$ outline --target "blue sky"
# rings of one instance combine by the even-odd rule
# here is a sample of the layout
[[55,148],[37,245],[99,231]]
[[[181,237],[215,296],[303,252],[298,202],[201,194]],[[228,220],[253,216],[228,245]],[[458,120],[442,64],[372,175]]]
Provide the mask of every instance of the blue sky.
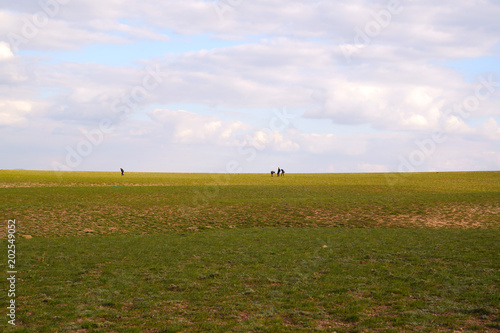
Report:
[[184,1],[116,0],[104,3],[93,0],[43,0],[1,3],[0,10],[0,151],[3,157],[0,169],[77,170],[109,170],[185,172],[267,172],[280,166],[289,172],[359,172],[500,170],[500,22],[500,4],[494,1],[422,1],[402,0],[306,1],[188,0]]
[[191,52],[205,49],[209,50],[234,46],[243,44],[239,41],[231,41],[214,39],[207,35],[183,36],[169,32],[165,34],[171,38],[167,41],[157,41],[143,40],[131,41],[125,44],[100,44],[86,45],[74,50],[21,50],[19,54],[25,56],[36,57],[36,56],[45,58],[48,63],[54,64],[64,62],[86,63],[93,62],[103,64],[110,66],[136,66],[138,60],[144,60],[167,55],[179,55],[187,52]]
[[454,69],[463,75],[465,80],[472,82],[476,80],[478,76],[479,76],[485,73],[495,73],[496,75],[500,75],[500,57],[497,55],[500,53],[500,49],[496,46],[495,51],[496,55],[486,56],[474,58],[469,58],[453,60],[445,62],[445,66],[446,65]]

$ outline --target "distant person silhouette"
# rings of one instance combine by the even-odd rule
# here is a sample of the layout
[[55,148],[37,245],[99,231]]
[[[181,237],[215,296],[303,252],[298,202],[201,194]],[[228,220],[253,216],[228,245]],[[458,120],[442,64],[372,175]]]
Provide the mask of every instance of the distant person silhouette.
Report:
[[281,176],[284,176],[285,172],[282,168],[281,171]]
[[282,169],[278,168],[277,175],[279,178],[281,171],[281,170]]
[[121,172],[122,177],[124,175],[124,171],[123,168],[120,168]]
[[271,170],[271,177],[272,175],[272,178],[275,173],[274,169],[272,172]]

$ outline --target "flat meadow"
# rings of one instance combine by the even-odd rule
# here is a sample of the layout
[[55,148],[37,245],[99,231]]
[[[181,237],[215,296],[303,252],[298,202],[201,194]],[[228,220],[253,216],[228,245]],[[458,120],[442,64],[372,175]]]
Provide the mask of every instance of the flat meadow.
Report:
[[266,174],[218,174],[136,173],[21,171],[0,170],[1,240],[4,257],[0,262],[0,268],[7,277],[8,220],[15,220],[16,272],[15,326],[8,323],[8,282],[0,284],[3,313],[0,330],[7,332],[425,332],[500,332],[500,172],[466,172],[387,174],[288,174],[280,178]]

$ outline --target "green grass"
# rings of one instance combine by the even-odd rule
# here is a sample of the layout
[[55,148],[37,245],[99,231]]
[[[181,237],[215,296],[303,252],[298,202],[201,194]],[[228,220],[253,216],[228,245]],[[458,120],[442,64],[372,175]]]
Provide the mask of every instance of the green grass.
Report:
[[494,330],[499,328],[498,257],[500,232],[496,230],[334,229],[262,228],[257,229],[162,235],[86,237],[24,240],[19,242],[19,320],[28,331],[47,332],[83,329],[102,332],[115,331],[242,331],[256,330],[271,331],[311,331],[331,328],[338,332],[391,330],[396,331],[427,331],[480,328]]
[[[4,216],[1,227],[6,230],[7,219],[17,220],[17,328],[8,327],[6,317],[0,323],[0,330],[24,332],[227,332],[335,331],[340,332],[430,332],[439,331],[500,332],[500,259],[500,172],[459,173],[389,174],[288,174],[282,178],[265,175],[154,174],[84,173],[63,173],[61,177],[52,172],[0,171],[0,208]],[[6,308],[8,300],[6,283],[0,285],[1,299]],[[0,245],[7,257],[7,241],[1,238]],[[0,262],[0,270],[7,272],[6,259]]]
[[240,174],[168,173],[142,173],[126,172],[125,176],[121,176],[119,172],[68,172],[0,170],[0,184],[7,186],[26,186],[30,187],[41,186],[109,186],[118,185],[161,186],[236,185],[271,185],[275,186],[298,185],[341,185],[364,186],[377,185],[381,186],[429,188],[429,184],[435,190],[468,190],[482,191],[486,188],[498,188],[500,184],[500,172],[458,172],[414,173],[386,173],[304,174],[288,174],[284,177],[272,177],[268,174]]
[[[64,173],[61,183],[53,183],[58,175],[53,172],[29,172],[1,171],[0,176],[0,199],[0,209],[10,216],[20,220],[18,233],[39,237],[71,236],[93,234],[154,233],[177,232],[210,228],[285,227],[411,227],[498,228],[500,209],[500,173],[436,173],[399,176],[392,174],[365,174],[289,175],[280,178],[267,175],[146,174],[128,174],[123,177],[116,173]],[[25,188],[30,182],[37,185]],[[399,182],[392,182],[398,176]]]

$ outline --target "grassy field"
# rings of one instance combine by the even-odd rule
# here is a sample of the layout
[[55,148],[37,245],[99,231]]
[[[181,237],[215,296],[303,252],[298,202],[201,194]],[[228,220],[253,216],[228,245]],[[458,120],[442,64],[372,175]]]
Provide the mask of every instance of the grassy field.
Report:
[[[289,174],[279,178],[264,174],[196,174],[120,173],[10,171],[2,170],[0,174],[0,206],[4,216],[0,223],[6,231],[8,219],[16,219],[16,280],[16,327],[10,327],[5,315],[0,330],[16,332],[250,332],[314,331],[347,332],[496,332],[500,331],[500,172],[393,174]],[[0,244],[6,254],[0,268],[7,275],[7,233],[2,231]],[[8,284],[3,283],[0,290],[6,315]]]

